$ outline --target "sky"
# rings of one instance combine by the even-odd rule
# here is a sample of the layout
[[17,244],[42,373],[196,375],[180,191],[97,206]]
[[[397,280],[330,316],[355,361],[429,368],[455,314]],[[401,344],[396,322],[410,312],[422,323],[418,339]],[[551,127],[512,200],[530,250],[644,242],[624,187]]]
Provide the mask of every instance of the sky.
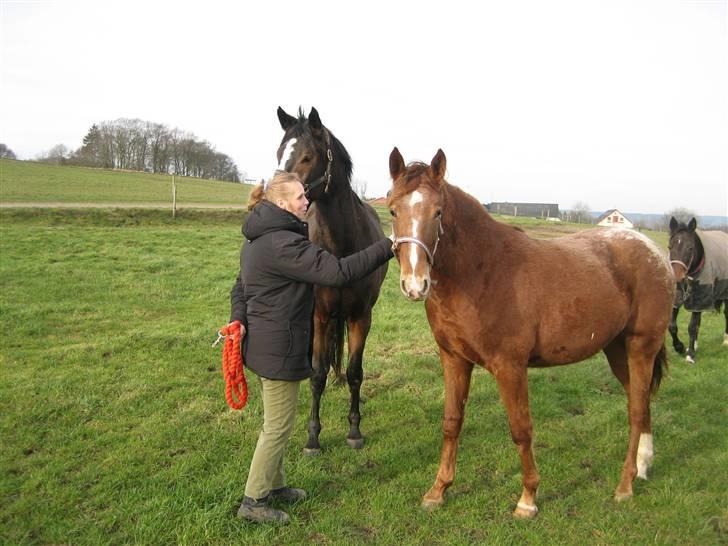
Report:
[[728,215],[728,19],[726,1],[569,0],[365,2],[271,1],[22,1],[0,0],[0,139],[22,159],[30,159],[60,143],[75,150],[92,124],[126,117],[156,122],[193,133],[233,159],[249,178],[269,178],[276,166],[276,151],[283,134],[275,112],[279,105],[291,114],[316,107],[324,124],[339,138],[354,159],[354,177],[370,197],[383,196],[389,188],[388,156],[395,145],[408,161],[430,161],[439,147],[447,154],[447,179],[484,202],[501,201],[558,203],[563,210],[583,201],[593,212],[616,208],[624,212],[663,213],[682,206],[702,215]]

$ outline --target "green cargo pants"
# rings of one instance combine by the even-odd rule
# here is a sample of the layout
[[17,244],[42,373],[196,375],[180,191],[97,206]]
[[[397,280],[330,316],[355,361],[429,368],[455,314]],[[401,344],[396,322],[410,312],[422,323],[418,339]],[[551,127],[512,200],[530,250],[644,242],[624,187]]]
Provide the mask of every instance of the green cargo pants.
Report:
[[289,438],[295,422],[296,412],[300,381],[286,381],[261,378],[264,413],[264,422],[251,463],[245,491],[246,496],[255,499],[265,498],[271,490],[286,486],[285,473],[283,467],[283,460]]

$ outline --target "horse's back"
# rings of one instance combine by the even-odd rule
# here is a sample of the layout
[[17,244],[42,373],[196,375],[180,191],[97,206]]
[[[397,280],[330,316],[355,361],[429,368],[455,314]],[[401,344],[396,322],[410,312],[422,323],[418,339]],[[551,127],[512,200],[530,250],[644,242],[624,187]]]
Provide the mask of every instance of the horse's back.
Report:
[[643,296],[642,291],[654,292],[672,298],[674,290],[674,278],[666,254],[648,237],[636,231],[623,228],[595,228],[563,238],[563,244],[568,245],[574,242],[583,246],[585,252],[597,257],[603,267],[624,290],[628,290],[633,297]]
[[666,258],[652,241],[640,233],[612,228],[586,230],[580,233],[552,240],[536,242],[544,254],[533,256],[541,261],[534,284],[543,281],[538,299],[541,311],[537,327],[536,344],[530,358],[543,362],[559,364],[578,361],[594,354],[618,335],[645,331],[664,332],[669,320],[674,294],[674,280]]

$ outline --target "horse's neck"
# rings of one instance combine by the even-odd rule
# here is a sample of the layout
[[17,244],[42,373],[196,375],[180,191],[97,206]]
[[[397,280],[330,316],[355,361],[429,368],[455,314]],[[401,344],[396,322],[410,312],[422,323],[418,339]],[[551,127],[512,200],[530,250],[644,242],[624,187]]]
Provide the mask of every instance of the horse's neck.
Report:
[[704,266],[705,254],[704,246],[701,239],[700,235],[697,231],[694,236],[695,236],[695,255],[692,261],[691,265],[691,269],[696,270],[688,273],[694,274],[698,272]]
[[514,228],[500,223],[493,219],[482,204],[459,188],[446,183],[444,187],[445,195],[445,204],[443,208],[442,234],[435,259],[433,271],[440,285],[451,282],[457,284],[474,274],[476,269],[481,275],[496,265],[498,256],[507,240],[513,245],[518,245],[525,235]]
[[314,217],[312,239],[328,250],[338,255],[344,255],[350,253],[354,247],[355,239],[355,203],[356,197],[347,181],[335,180],[331,183],[347,182],[338,186],[335,193],[327,198],[321,199],[314,202],[311,207],[314,213]]

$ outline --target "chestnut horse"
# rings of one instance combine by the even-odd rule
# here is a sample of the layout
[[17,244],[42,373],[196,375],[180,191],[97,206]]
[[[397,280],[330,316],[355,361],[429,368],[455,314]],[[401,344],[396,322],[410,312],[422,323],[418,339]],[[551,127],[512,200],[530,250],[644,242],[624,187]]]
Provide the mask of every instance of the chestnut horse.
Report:
[[522,492],[513,515],[529,519],[537,513],[536,497],[539,480],[532,447],[532,423],[528,401],[527,369],[579,362],[603,349],[612,371],[627,392],[630,433],[627,452],[615,497],[618,501],[632,496],[634,476],[644,477],[653,457],[649,394],[657,391],[666,363],[664,340],[675,289],[670,266],[655,244],[639,233],[614,228],[594,229],[553,240],[532,240],[520,229],[494,221],[478,201],[445,181],[446,157],[440,149],[429,165],[417,162],[406,165],[396,147],[388,160],[393,184],[388,200],[397,255],[401,267],[400,288],[405,297],[415,301],[424,299],[428,320],[439,349],[445,384],[443,436],[440,464],[433,486],[424,496],[422,506],[429,509],[443,503],[445,490],[453,483],[458,445],[473,366],[480,365],[494,375],[508,418],[513,443],[517,445],[522,467]]
[[[351,188],[350,182],[352,163],[348,153],[342,144],[321,121],[316,109],[312,108],[307,119],[300,110],[298,118],[289,115],[279,106],[277,113],[284,135],[277,152],[279,170],[297,173],[303,182],[310,204],[307,215],[310,239],[337,257],[347,256],[385,237],[376,213],[371,206],[361,201]],[[364,441],[360,431],[360,390],[363,380],[363,353],[371,324],[372,310],[377,300],[387,269],[386,263],[369,275],[344,288],[315,287],[315,305],[313,321],[312,363],[314,372],[311,379],[312,404],[309,425],[309,437],[303,452],[310,455],[320,453],[319,435],[321,428],[319,410],[329,371],[333,365],[337,379],[341,374],[341,364],[345,327],[348,335],[348,361],[346,376],[350,390],[349,431],[346,441],[352,448],[362,448]]]

